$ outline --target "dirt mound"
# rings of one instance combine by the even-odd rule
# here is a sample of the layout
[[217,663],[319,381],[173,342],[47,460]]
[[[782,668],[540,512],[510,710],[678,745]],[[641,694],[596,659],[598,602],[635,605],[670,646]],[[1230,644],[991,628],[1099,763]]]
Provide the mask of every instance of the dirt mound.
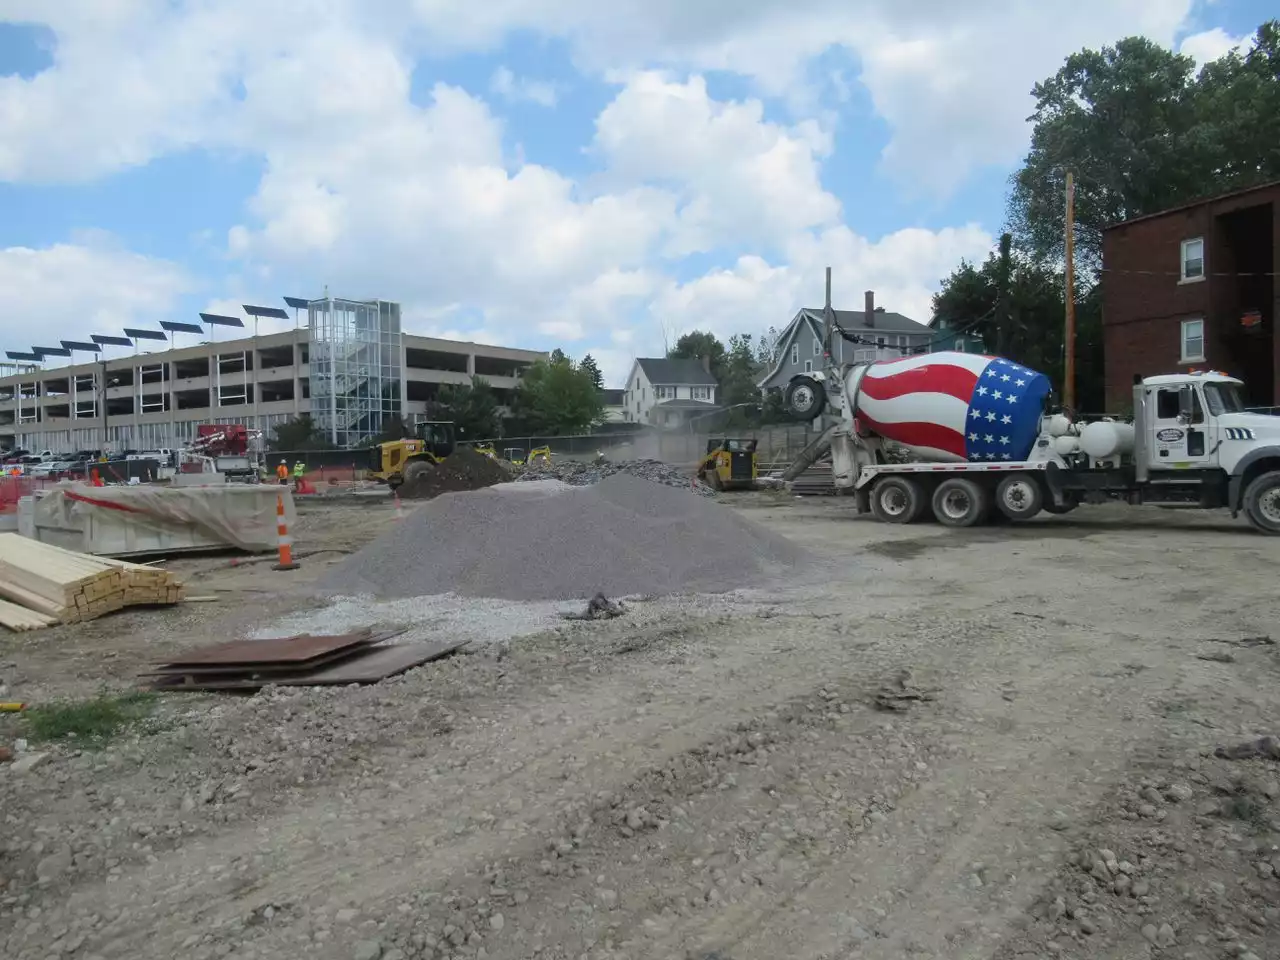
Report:
[[514,478],[518,482],[529,482],[552,478],[573,486],[583,486],[598,483],[607,477],[622,473],[658,483],[693,491],[701,496],[712,497],[716,495],[713,489],[693,477],[691,473],[653,459],[642,460],[589,462],[569,460],[560,460],[549,463],[538,463],[527,466]]
[[412,482],[403,484],[398,491],[401,497],[407,499],[431,499],[444,493],[476,490],[512,480],[511,474],[500,464],[468,447],[459,449]]
[[590,486],[574,487],[553,480],[516,484],[445,496],[412,512],[395,528],[327,572],[318,585],[328,595],[372,594],[381,597],[407,597],[443,594],[516,600],[570,600],[602,593],[609,597],[726,592],[794,572],[809,556],[802,548],[722,505],[679,489],[620,473]]

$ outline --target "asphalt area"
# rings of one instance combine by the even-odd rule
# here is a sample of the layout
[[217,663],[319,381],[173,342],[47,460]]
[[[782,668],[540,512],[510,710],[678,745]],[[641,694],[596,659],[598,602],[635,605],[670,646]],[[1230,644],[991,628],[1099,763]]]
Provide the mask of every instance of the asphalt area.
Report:
[[[72,958],[619,958],[1200,958],[1280,956],[1280,744],[1264,740],[1253,757],[1220,757],[1280,727],[1280,606],[1274,573],[1280,545],[1217,513],[1098,507],[1023,525],[954,532],[930,523],[896,528],[855,516],[849,501],[749,493],[719,499],[827,558],[779,587],[712,598],[637,601],[617,620],[521,625],[519,609],[505,611],[498,638],[374,687],[267,691],[255,696],[168,694],[104,744],[42,743],[43,760],[22,773],[0,764],[0,945],[9,960]],[[325,602],[303,588],[397,520],[391,503],[370,499],[304,504],[294,535],[302,569],[286,573],[216,557],[171,561],[194,593],[219,599],[165,610],[135,610],[76,627],[0,637],[0,696],[44,704],[126,691],[148,664],[291,617],[324,618]],[[21,717],[0,713],[0,744],[28,734]]]

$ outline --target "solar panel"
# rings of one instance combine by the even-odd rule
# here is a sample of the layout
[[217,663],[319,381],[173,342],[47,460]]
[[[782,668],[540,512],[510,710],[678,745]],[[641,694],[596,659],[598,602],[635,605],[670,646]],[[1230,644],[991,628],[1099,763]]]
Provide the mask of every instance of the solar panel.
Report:
[[261,318],[289,319],[289,315],[281,308],[273,307],[267,307],[248,305],[243,305],[243,308],[248,315]]
[[40,356],[61,356],[70,357],[70,350],[62,347],[50,347],[32,346],[32,352]]
[[61,345],[69,351],[100,352],[102,348],[98,343],[79,341],[61,341]]
[[203,322],[212,326],[218,325],[232,327],[243,327],[244,323],[240,318],[201,312],[199,315]]
[[11,360],[20,361],[38,361],[42,359],[40,355],[34,353],[30,353],[13,351],[6,351],[6,357]]
[[164,332],[134,328],[124,328],[124,333],[128,336],[136,340],[140,339],[151,340],[167,340],[167,336]]
[[129,346],[133,345],[132,341],[128,338],[124,337],[105,335],[91,335],[91,340],[95,343],[102,345]]
[[306,309],[309,305],[310,301],[306,299],[286,296],[283,298],[285,302],[290,308],[301,309]]
[[173,332],[178,332],[200,334],[204,333],[204,329],[198,324],[165,320],[158,323],[165,330]]

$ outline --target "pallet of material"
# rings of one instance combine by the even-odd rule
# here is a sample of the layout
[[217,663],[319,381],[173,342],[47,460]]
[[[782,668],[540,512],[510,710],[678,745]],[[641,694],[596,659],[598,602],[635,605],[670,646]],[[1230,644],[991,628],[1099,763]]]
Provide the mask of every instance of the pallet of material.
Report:
[[24,617],[16,611],[0,606],[0,624],[15,630],[90,620],[132,605],[163,605],[181,602],[184,597],[183,585],[172,573],[152,567],[70,551],[14,534],[0,534],[0,595],[9,607],[17,607],[48,621],[37,623],[34,617]]

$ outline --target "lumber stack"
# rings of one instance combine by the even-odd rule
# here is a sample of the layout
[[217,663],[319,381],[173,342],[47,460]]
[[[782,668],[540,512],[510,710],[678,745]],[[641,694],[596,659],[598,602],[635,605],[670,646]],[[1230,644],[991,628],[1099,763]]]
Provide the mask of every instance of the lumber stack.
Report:
[[178,603],[184,599],[183,586],[170,571],[67,550],[13,534],[0,534],[0,624],[15,630],[28,630],[60,623],[75,623],[93,619],[131,605],[158,605]]

